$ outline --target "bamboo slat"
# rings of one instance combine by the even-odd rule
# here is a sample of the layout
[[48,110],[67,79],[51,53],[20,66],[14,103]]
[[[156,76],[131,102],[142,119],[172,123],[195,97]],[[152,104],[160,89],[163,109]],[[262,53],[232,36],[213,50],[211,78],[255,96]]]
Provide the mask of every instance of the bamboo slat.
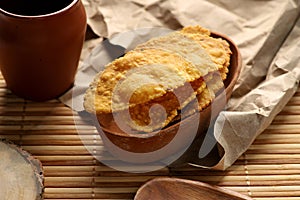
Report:
[[[106,166],[97,159],[114,162],[115,158],[108,153],[100,140],[97,130],[87,121],[82,119],[57,100],[53,100],[45,102],[33,102],[19,98],[6,89],[5,82],[0,74],[0,138],[8,139],[21,146],[42,162],[44,170],[45,181],[44,200],[89,199],[105,199],[109,200],[116,199],[132,199],[138,188],[148,180],[157,177],[168,176],[202,181],[236,191],[250,196],[256,200],[300,200],[300,88],[282,111],[276,117],[272,123],[254,142],[251,146],[231,167],[224,171],[216,171],[188,166],[173,168],[164,167],[155,171],[140,173],[134,173],[129,171],[143,169],[142,166],[118,166],[121,171]],[[149,164],[148,169],[159,166]],[[98,159],[91,155],[91,151],[96,155]]]

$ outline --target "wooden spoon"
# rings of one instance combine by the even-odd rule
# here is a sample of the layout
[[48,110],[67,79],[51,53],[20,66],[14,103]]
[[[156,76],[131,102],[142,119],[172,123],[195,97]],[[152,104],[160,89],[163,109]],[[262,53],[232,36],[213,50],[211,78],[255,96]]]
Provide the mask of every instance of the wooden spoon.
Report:
[[195,200],[221,200],[219,199],[226,200],[252,200],[252,198],[230,190],[215,186],[210,185],[202,182],[188,180],[176,178],[156,178],[149,181],[140,188],[137,192],[134,200]]

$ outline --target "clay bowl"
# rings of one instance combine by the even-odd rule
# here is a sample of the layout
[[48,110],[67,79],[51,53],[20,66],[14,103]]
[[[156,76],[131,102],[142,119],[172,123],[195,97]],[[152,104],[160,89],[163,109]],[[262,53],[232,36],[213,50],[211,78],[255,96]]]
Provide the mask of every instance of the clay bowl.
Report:
[[218,38],[223,38],[229,42],[232,53],[230,60],[229,73],[224,83],[225,89],[221,93],[217,95],[212,104],[202,111],[200,113],[192,115],[157,132],[151,133],[143,133],[129,134],[122,131],[114,121],[113,115],[102,115],[94,118],[97,129],[108,151],[121,160],[128,162],[139,163],[152,162],[167,158],[169,156],[182,153],[187,150],[188,146],[192,143],[194,139],[206,133],[210,123],[216,118],[220,111],[222,111],[231,95],[235,84],[236,84],[241,68],[241,56],[237,46],[233,42],[231,39],[224,35],[217,33],[212,33],[212,36]]
[[156,178],[149,181],[139,188],[135,196],[134,200],[147,200],[152,199],[159,200],[176,199],[185,200],[183,199],[192,200],[214,200],[218,199],[227,200],[251,200],[252,198],[241,194],[234,191],[222,188],[217,186],[213,186],[202,182],[182,179],[176,178]]

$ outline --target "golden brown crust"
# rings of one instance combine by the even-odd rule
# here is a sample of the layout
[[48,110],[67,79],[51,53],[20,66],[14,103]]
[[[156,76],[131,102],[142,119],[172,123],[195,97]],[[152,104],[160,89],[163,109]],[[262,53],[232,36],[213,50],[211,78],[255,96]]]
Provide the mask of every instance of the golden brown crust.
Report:
[[230,49],[229,44],[228,42],[220,38],[214,38],[210,36],[211,34],[208,30],[203,28],[199,26],[191,26],[183,28],[183,29],[179,32],[188,37],[189,37],[200,44],[208,53],[211,57],[214,63],[218,65],[218,69],[224,69],[228,67],[229,65],[230,60],[230,56],[232,53]]
[[[189,62],[177,54],[155,49],[148,49],[137,52],[129,52],[123,57],[118,59],[107,65],[104,71],[100,74],[98,79],[95,79],[91,86],[96,88],[91,91],[95,93],[94,102],[97,113],[109,113],[113,111],[120,111],[132,106],[150,101],[151,100],[163,96],[167,91],[171,91],[176,88],[182,86],[186,82],[192,81],[201,77],[201,73]],[[128,94],[132,94],[130,98],[130,106],[126,104],[128,99],[121,99]],[[149,81],[149,84],[144,84],[137,88],[136,84],[140,84],[139,79],[142,81]],[[122,80],[126,81],[123,86],[118,87]],[[132,93],[132,88],[136,90]],[[143,67],[142,70],[136,69]],[[159,84],[150,84],[156,82]],[[132,71],[134,73],[128,73]]]

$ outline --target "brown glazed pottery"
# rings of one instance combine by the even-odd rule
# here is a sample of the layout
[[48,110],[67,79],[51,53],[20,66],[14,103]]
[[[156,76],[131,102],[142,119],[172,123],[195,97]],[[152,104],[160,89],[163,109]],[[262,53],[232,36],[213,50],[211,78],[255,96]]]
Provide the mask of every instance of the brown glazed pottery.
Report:
[[30,0],[26,1],[22,0],[1,0],[0,5],[0,68],[8,88],[17,95],[24,98],[39,101],[48,100],[59,96],[72,86],[77,68],[83,43],[84,42],[86,27],[86,14],[83,6],[81,0],[47,0],[43,1],[37,0]]
[[[174,155],[179,152],[184,152],[195,139],[205,134],[210,124],[225,107],[226,104],[232,93],[234,86],[237,81],[241,68],[241,56],[237,46],[233,42],[233,41],[226,36],[214,32],[211,36],[223,38],[229,42],[232,53],[230,60],[229,73],[225,82],[224,81],[225,89],[220,93],[219,93],[210,106],[199,113],[190,116],[155,133],[146,133],[128,134],[121,130],[114,121],[112,115],[101,115],[94,118],[95,124],[102,139],[107,148],[113,155],[122,160],[128,162],[137,163],[154,162],[168,157]],[[100,125],[98,121],[102,122]],[[181,128],[179,132],[179,127]]]

